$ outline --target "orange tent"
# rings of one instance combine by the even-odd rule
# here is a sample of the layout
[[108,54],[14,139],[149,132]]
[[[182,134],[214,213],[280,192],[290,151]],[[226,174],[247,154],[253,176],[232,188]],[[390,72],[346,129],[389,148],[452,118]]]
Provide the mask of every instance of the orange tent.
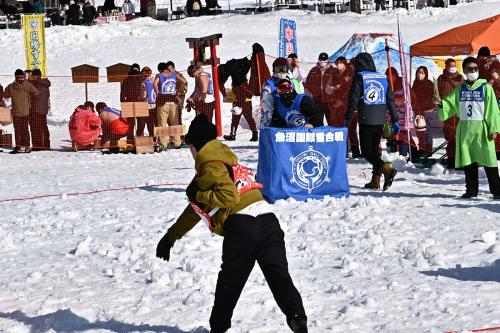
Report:
[[500,54],[500,14],[492,17],[472,23],[454,28],[431,38],[415,44],[410,47],[410,52],[411,56],[452,56],[477,54],[478,50],[483,46],[488,46],[492,54]]

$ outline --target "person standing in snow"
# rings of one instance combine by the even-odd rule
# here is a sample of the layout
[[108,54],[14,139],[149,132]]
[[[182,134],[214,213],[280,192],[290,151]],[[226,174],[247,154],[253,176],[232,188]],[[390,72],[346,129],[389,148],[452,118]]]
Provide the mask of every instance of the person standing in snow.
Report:
[[144,83],[146,90],[148,106],[149,113],[149,117],[137,117],[137,127],[136,136],[144,136],[144,130],[146,126],[148,131],[149,136],[154,136],[154,127],[157,126],[156,98],[156,93],[154,90],[154,76],[150,67],[144,66],[141,71],[144,76]]
[[182,125],[182,111],[184,108],[184,106],[186,94],[188,90],[188,83],[183,74],[180,72],[176,70],[175,65],[172,61],[168,61],[166,64],[170,71],[175,73],[178,80],[178,95],[179,101],[177,105],[177,109],[178,119],[179,125]]
[[32,76],[30,81],[35,88],[39,91],[39,95],[32,96],[30,112],[30,118],[29,122],[33,147],[31,151],[50,150],[50,133],[47,124],[47,117],[50,107],[50,89],[51,83],[48,78],[42,78],[41,70],[37,68],[32,70]]
[[248,83],[247,75],[251,67],[251,61],[247,58],[240,59],[231,59],[226,63],[219,66],[219,82],[221,90],[224,96],[227,96],[224,84],[231,76],[231,82],[232,90],[235,99],[232,104],[232,110],[231,131],[229,135],[224,135],[224,139],[228,141],[234,141],[236,138],[236,134],[242,115],[244,116],[252,132],[252,137],[249,141],[258,141],[258,131],[253,117],[252,98],[253,94]]
[[457,128],[455,164],[456,168],[464,168],[466,187],[466,191],[462,198],[472,198],[478,196],[478,167],[483,165],[489,182],[489,188],[495,199],[500,199],[500,181],[494,141],[500,131],[500,112],[493,89],[484,79],[479,79],[479,66],[477,60],[472,57],[467,57],[462,64],[463,71],[466,76],[466,81],[454,90],[444,99],[438,111],[440,119],[444,121],[454,116],[458,116],[459,120]]
[[125,0],[122,6],[122,11],[126,18],[126,21],[129,21],[133,19],[135,15],[135,7],[133,3],[129,0]]
[[381,158],[379,147],[386,118],[386,110],[389,109],[393,134],[397,134],[399,130],[398,118],[394,101],[394,94],[385,75],[377,73],[375,65],[372,56],[368,53],[360,53],[353,59],[356,73],[353,80],[350,96],[345,118],[348,127],[354,112],[358,112],[360,143],[362,156],[373,166],[372,177],[371,181],[365,185],[365,188],[374,189],[380,189],[380,185],[381,175],[384,174],[384,180],[383,191],[387,190],[391,186],[397,171],[388,163],[384,163]]
[[25,73],[20,69],[15,70],[15,81],[6,87],[3,97],[6,98],[11,98],[12,108],[12,115],[15,137],[16,148],[9,153],[14,154],[23,152],[26,153],[31,153],[30,142],[29,121],[30,117],[31,101],[32,97],[38,95],[39,91],[25,78]]
[[263,47],[258,43],[254,43],[252,46],[251,67],[249,83],[253,94],[253,96],[261,96],[262,92],[263,83],[270,79],[271,75],[265,59],[266,56]]
[[[445,68],[437,80],[437,86],[435,90],[434,100],[436,105],[440,103],[442,99],[446,98],[452,91],[463,83],[464,79],[462,75],[458,72],[455,60],[450,58],[445,61]],[[455,169],[455,150],[456,144],[455,140],[456,136],[456,129],[458,122],[458,117],[454,116],[446,120],[443,125],[443,132],[445,140],[447,140],[447,146],[446,150],[447,156],[447,169]]]
[[193,108],[195,109],[197,114],[201,113],[205,113],[210,120],[213,121],[213,116],[215,108],[215,98],[214,94],[213,81],[211,75],[203,70],[203,68],[199,66],[190,65],[187,71],[189,76],[195,79],[195,87],[192,95],[188,98],[187,103],[187,108],[188,112]]
[[[239,178],[234,171],[238,163],[238,159],[227,146],[217,140],[217,130],[215,125],[211,123],[205,114],[199,114],[193,119],[185,139],[190,146],[195,162],[196,176],[185,190],[190,203],[176,221],[158,243],[155,256],[169,262],[171,248],[190,230],[201,220],[199,214],[204,215],[210,230],[217,234],[224,237],[222,251],[222,265],[218,276],[215,294],[215,299],[210,318],[211,333],[224,333],[230,328],[233,312],[245,284],[256,262],[261,268],[275,299],[285,316],[290,329],[296,333],[307,333],[307,319],[300,294],[294,285],[288,269],[284,239],[284,234],[280,227],[278,219],[272,212],[272,207],[265,202],[257,184],[251,180],[246,188],[238,188],[235,183]],[[213,216],[207,217],[207,213],[215,209],[219,208]]]
[[319,53],[317,65],[311,69],[304,84],[305,88],[312,96],[314,100],[326,117],[328,125],[333,127],[333,116],[331,116],[331,107],[333,100],[333,86],[332,84],[334,76],[334,69],[329,62],[328,53]]
[[[147,100],[147,93],[146,86],[144,82],[144,77],[140,72],[140,68],[139,64],[135,63],[130,67],[130,70],[127,76],[123,81],[121,85],[120,98],[120,102],[143,102]],[[129,125],[129,132],[127,136],[127,143],[132,144],[134,143],[134,132],[136,120],[139,122],[139,118],[131,117],[133,118],[127,118]],[[142,121],[146,121],[143,118]]]
[[294,89],[297,93],[303,93],[301,86],[298,81],[290,77],[290,70],[288,62],[285,58],[278,58],[272,63],[273,73],[272,77],[263,84],[261,98],[262,112],[260,126],[262,128],[270,126],[275,108],[275,101],[278,96],[276,88],[279,81],[283,79],[287,79],[291,81]]
[[91,1],[86,1],[83,7],[83,22],[84,24],[89,26],[94,24],[95,17],[96,19],[97,17],[97,11],[95,7],[89,2]]
[[[154,80],[154,90],[157,96],[156,103],[158,118],[158,126],[161,127],[175,126],[179,124],[178,114],[177,109],[179,101],[178,95],[181,91],[181,82],[175,71],[171,71],[168,65],[162,62],[158,64],[158,68],[159,74],[157,74]],[[160,136],[160,145],[162,150],[168,150],[169,140],[176,149],[180,148],[182,141],[179,134],[170,138],[166,136]]]
[[[428,79],[428,69],[424,66],[420,66],[417,70],[412,89],[416,97],[412,99],[412,107],[416,115],[415,120],[415,126],[419,143],[419,149],[422,155],[428,155],[432,153],[432,147],[433,143],[431,123],[432,115],[435,106],[433,98],[434,88],[433,82]],[[425,122],[425,126],[420,127],[419,125],[422,121]]]

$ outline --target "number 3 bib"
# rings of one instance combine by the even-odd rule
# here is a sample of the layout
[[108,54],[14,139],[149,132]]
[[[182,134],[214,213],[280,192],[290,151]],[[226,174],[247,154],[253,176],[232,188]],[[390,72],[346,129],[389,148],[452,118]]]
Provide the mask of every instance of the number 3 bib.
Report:
[[461,86],[460,99],[460,120],[463,121],[478,121],[476,120],[482,121],[484,118],[485,103],[484,102],[484,85],[481,85],[477,88],[473,90],[469,89],[465,84]]

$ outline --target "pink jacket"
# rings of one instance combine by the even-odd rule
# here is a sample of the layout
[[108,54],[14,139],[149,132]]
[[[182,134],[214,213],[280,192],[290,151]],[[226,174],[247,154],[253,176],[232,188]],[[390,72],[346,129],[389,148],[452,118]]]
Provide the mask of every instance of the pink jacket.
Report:
[[93,111],[86,109],[77,108],[70,118],[69,125],[69,129],[71,140],[74,141],[83,146],[87,146],[94,143],[94,142],[99,136],[101,132],[101,119]]

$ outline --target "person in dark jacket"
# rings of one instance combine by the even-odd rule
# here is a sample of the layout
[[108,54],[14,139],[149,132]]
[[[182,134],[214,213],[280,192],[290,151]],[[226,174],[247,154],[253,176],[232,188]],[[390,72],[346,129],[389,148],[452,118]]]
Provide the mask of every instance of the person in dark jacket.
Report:
[[42,74],[39,68],[32,71],[32,78],[30,82],[39,92],[39,94],[32,96],[31,103],[29,124],[31,133],[32,143],[32,151],[50,150],[50,135],[47,124],[47,116],[50,106],[50,89],[51,83],[49,79],[40,77]]
[[[146,86],[144,82],[144,77],[140,71],[140,67],[138,64],[134,64],[130,67],[130,71],[128,75],[124,80],[121,86],[120,101],[123,102],[140,102],[147,101],[147,95]],[[137,118],[127,118],[129,125],[129,131],[127,137],[127,143],[134,144],[134,135],[135,123]],[[144,119],[144,123],[145,121],[148,119]]]
[[293,87],[292,82],[288,79],[281,79],[276,86],[276,93],[274,96],[274,108],[270,125],[270,127],[286,128],[299,127],[311,128],[324,126],[323,122],[324,114],[311,97],[305,94],[298,94]]
[[384,180],[383,191],[387,190],[391,185],[396,174],[396,170],[392,168],[391,163],[384,163],[381,158],[379,148],[386,116],[386,110],[389,110],[392,124],[393,134],[399,133],[399,127],[395,103],[394,102],[394,95],[385,75],[377,73],[375,65],[372,56],[368,53],[360,53],[354,58],[355,74],[350,94],[349,102],[345,117],[347,127],[351,120],[353,113],[358,112],[360,142],[361,152],[364,158],[373,165],[372,178],[370,182],[365,185],[365,188],[380,189],[380,183],[381,175],[384,174]]
[[[217,280],[214,304],[210,318],[211,333],[224,333],[231,327],[231,321],[234,309],[247,280],[256,262],[258,263],[281,311],[285,314],[288,326],[294,333],[307,333],[307,318],[301,296],[295,286],[289,273],[285,247],[284,235],[277,218],[272,212],[272,207],[265,202],[259,189],[261,185],[256,183],[251,177],[242,177],[232,170],[238,165],[238,159],[229,148],[217,139],[217,129],[202,112],[192,121],[185,139],[190,146],[195,163],[196,176],[185,190],[189,203],[183,212],[158,243],[155,256],[169,262],[171,248],[203,218],[211,232],[224,237],[222,249],[222,264]],[[245,178],[244,187],[237,187],[236,183],[241,184],[241,178]]]
[[80,25],[80,21],[81,11],[80,6],[73,1],[74,0],[71,0],[69,8],[66,12],[67,17],[66,22],[67,25]]
[[94,20],[97,16],[97,11],[95,7],[89,2],[91,1],[86,1],[83,7],[83,23],[86,25],[93,25],[94,21]]

